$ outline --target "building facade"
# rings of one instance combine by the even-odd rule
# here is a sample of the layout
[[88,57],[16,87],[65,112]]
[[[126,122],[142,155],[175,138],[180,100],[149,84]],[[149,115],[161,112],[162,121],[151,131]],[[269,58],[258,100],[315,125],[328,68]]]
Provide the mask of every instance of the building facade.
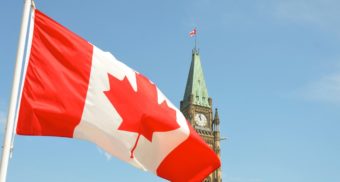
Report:
[[[196,131],[204,140],[214,151],[220,158],[220,133],[219,126],[220,122],[217,107],[213,113],[212,102],[212,98],[208,96],[208,92],[205,81],[203,71],[201,64],[199,51],[197,49],[193,49],[192,54],[192,58],[184,95],[183,99],[180,104],[180,109],[184,115]],[[221,167],[209,175],[203,182],[222,182]]]

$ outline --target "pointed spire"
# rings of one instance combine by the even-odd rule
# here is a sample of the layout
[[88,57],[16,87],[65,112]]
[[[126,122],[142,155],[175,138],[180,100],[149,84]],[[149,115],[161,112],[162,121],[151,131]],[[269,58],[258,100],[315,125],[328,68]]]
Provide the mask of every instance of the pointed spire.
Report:
[[220,128],[219,126],[220,122],[218,113],[218,109],[216,107],[215,111],[215,115],[213,121],[213,126],[214,124],[213,129],[215,132],[219,132]]
[[221,124],[220,123],[219,117],[218,110],[216,107],[215,110],[214,123],[217,125]]
[[201,64],[199,52],[197,49],[193,49],[192,54],[192,60],[188,77],[187,81],[186,88],[183,100],[183,106],[185,106],[189,104],[190,103],[206,107],[211,107],[208,100],[209,96],[208,95],[208,91],[205,82],[203,71]]

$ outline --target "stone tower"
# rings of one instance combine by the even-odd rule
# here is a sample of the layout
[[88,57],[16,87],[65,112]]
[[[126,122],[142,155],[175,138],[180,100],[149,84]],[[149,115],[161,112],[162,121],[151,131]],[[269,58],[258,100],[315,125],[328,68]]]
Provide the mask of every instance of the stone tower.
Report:
[[[189,73],[186,85],[185,93],[183,99],[180,104],[180,109],[184,115],[191,124],[197,132],[204,140],[214,151],[220,158],[220,135],[219,126],[220,122],[218,113],[217,108],[213,115],[212,102],[212,98],[209,97],[208,92],[205,81],[203,71],[201,64],[199,51],[197,49],[193,49],[192,54],[192,59]],[[221,167],[208,176],[203,182],[222,182],[221,173]]]

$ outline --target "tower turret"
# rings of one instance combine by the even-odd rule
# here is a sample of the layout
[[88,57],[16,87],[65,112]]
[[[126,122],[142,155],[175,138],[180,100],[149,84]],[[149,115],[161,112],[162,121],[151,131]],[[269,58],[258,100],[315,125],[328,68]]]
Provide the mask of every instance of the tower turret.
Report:
[[219,131],[220,120],[219,119],[218,110],[219,109],[215,108],[215,114],[213,122],[214,131]]

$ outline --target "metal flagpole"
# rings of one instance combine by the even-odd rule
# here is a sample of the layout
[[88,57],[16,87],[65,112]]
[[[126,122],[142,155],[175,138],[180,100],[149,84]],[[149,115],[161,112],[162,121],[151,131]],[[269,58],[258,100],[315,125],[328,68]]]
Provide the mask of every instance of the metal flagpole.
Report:
[[16,106],[18,99],[20,79],[20,75],[22,70],[22,64],[24,56],[25,42],[27,34],[29,18],[30,10],[31,10],[32,0],[24,0],[24,6],[23,10],[21,26],[18,43],[17,53],[16,58],[16,62],[12,87],[12,91],[9,104],[7,122],[4,139],[2,156],[0,170],[0,182],[5,182],[7,173],[9,159],[11,151],[11,142],[13,134],[14,129],[15,119]]
[[197,52],[197,33],[193,36],[195,36],[195,52]]
[[194,28],[195,32],[195,36],[194,34],[195,38],[195,51],[197,54],[197,27]]

